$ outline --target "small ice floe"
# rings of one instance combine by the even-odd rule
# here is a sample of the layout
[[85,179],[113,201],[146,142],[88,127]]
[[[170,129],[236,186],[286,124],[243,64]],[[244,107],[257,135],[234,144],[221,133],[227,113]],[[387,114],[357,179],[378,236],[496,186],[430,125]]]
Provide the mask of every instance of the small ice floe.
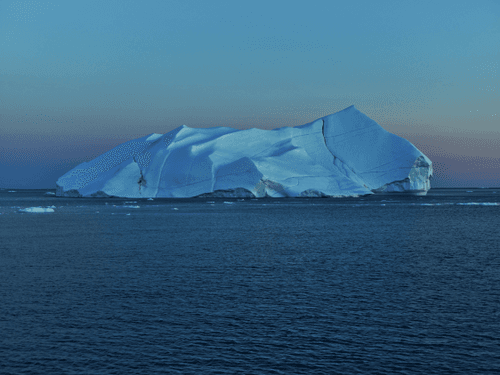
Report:
[[496,206],[500,205],[499,203],[491,202],[468,202],[466,203],[457,203],[457,205],[474,205],[491,206]]
[[136,201],[128,201],[124,202],[124,204],[133,204],[138,202]]
[[45,208],[41,207],[33,207],[23,208],[19,209],[20,212],[37,213],[51,213],[55,212],[53,208],[54,206]]
[[46,192],[44,195],[54,196],[56,194],[53,192]]
[[381,204],[381,206],[386,206],[386,204]]
[[126,216],[130,216],[132,214],[128,213],[127,212]]
[[125,205],[121,207],[128,208],[140,208],[140,206],[136,205]]
[[222,203],[227,204],[234,204],[234,202],[231,202],[225,201]]
[[244,201],[245,201],[245,199],[238,199],[238,201],[241,201],[239,202]]
[[178,208],[172,208],[172,210],[178,210]]
[[151,198],[146,199],[149,201],[153,201],[155,199]]
[[12,190],[7,192],[11,193],[15,193],[17,191]]

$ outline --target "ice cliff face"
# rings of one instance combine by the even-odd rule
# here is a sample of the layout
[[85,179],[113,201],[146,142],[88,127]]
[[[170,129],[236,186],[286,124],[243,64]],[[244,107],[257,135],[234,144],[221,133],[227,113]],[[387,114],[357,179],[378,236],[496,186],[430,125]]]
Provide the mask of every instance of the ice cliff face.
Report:
[[408,141],[386,131],[370,118],[351,106],[341,111],[305,125],[268,130],[252,129],[244,130],[222,127],[199,129],[182,126],[166,134],[154,134],[127,142],[90,161],[79,165],[58,179],[56,196],[92,197],[113,196],[134,198],[214,196],[227,197],[283,197],[312,196],[319,197],[356,196],[377,193],[400,193],[425,194],[430,187],[429,180],[432,174],[432,165],[430,160]]

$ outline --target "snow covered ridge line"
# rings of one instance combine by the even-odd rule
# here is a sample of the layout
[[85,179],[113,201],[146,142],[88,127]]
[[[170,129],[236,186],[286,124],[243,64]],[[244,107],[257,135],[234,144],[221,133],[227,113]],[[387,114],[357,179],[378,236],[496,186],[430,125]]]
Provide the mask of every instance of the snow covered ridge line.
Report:
[[300,126],[267,130],[255,129],[239,130],[227,127],[219,127],[204,129],[190,128],[184,125],[164,134],[154,134],[124,143],[88,162],[82,163],[58,179],[56,195],[70,197],[110,197],[142,198],[235,197],[241,198],[278,197],[351,197],[379,193],[399,193],[425,195],[430,188],[430,179],[432,175],[432,162],[409,141],[388,132],[354,107],[350,106],[344,110]]

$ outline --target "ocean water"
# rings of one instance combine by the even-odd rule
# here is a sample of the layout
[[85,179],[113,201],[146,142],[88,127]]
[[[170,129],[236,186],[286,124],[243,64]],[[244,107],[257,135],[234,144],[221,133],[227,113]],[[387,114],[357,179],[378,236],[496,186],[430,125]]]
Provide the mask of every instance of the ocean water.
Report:
[[[0,374],[156,374],[344,374],[367,373],[442,374],[481,374],[500,373],[500,189],[432,189],[425,197],[390,195],[348,199],[190,199],[172,200],[57,198],[48,190],[0,190]],[[39,213],[21,211],[31,207],[51,208],[53,212]]]

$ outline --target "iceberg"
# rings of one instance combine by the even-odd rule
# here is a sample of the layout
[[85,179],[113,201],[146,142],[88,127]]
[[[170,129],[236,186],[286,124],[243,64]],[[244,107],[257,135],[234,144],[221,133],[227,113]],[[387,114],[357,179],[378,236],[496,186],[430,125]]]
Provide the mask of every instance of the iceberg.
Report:
[[226,197],[249,198],[272,197],[350,197],[374,194],[399,193],[423,195],[429,190],[432,173],[432,162],[410,142],[385,130],[377,123],[351,105],[342,111],[323,117],[305,125],[265,130],[255,128],[240,130],[228,127],[192,128],[183,125],[165,134],[153,134],[124,143],[90,161],[80,164],[59,178],[56,184],[56,196],[71,197],[179,198],[198,197]]

